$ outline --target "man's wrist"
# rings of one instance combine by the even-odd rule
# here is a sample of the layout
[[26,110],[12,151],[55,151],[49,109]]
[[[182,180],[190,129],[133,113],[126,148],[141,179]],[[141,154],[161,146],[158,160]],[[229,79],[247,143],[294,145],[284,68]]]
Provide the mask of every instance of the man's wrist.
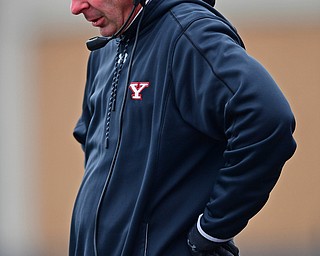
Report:
[[227,242],[233,239],[234,238],[222,239],[216,238],[212,236],[211,236],[204,231],[201,226],[201,219],[203,215],[202,213],[198,218],[197,225],[196,224],[197,228],[197,229],[200,235],[206,239],[212,242],[216,243],[220,243]]
[[209,252],[214,250],[216,246],[218,246],[216,242],[213,242],[209,240],[202,236],[197,228],[197,224],[193,226],[189,233],[188,238],[188,242],[187,240],[188,245],[192,252],[197,252],[197,253],[201,252],[206,253],[204,252]]
[[202,229],[200,224],[201,216],[200,215],[197,223],[193,226],[188,235],[187,244],[188,244],[189,250],[192,256],[203,256],[210,255],[229,256],[233,255],[234,256],[238,256],[239,252],[238,248],[233,244],[233,239],[218,239],[208,235]]

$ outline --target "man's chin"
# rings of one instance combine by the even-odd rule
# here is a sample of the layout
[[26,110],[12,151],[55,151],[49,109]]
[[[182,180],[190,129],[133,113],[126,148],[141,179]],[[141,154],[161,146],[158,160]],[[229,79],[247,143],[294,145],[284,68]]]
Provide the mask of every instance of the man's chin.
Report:
[[115,32],[114,33],[106,30],[107,29],[101,28],[100,29],[100,35],[106,37],[111,37]]

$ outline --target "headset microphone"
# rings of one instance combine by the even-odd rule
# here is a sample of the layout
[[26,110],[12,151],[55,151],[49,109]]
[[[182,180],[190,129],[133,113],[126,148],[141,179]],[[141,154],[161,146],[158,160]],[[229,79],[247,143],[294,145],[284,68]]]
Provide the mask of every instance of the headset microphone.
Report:
[[117,32],[110,37],[98,36],[93,37],[88,40],[87,41],[86,43],[88,50],[93,51],[99,49],[103,47],[110,41],[115,38],[122,33],[127,26],[133,15],[137,6],[139,5],[139,2],[143,7],[145,4],[145,0],[133,0],[133,7],[126,21],[125,22]]
[[88,40],[87,40],[86,44],[88,49],[91,51],[93,51],[99,49],[103,47],[110,41],[115,37],[103,37],[95,36],[97,37],[93,37]]

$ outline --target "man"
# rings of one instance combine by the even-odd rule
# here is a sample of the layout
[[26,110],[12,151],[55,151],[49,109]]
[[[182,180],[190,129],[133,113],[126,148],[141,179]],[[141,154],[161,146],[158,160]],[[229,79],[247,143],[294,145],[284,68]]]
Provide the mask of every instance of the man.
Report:
[[285,98],[267,71],[245,51],[243,43],[233,26],[207,2],[200,0],[152,0],[148,1],[116,0],[72,0],[71,10],[73,14],[83,14],[92,25],[99,28],[103,37],[90,40],[88,46],[92,51],[89,60],[82,114],[74,131],[74,136],[82,145],[85,155],[85,173],[75,204],[72,220],[69,256],[78,256],[173,256],[196,255],[221,256],[238,255],[239,251],[232,239],[242,231],[253,216],[261,210],[278,179],[283,165],[293,155],[296,146],[292,135],[295,124],[293,115]]

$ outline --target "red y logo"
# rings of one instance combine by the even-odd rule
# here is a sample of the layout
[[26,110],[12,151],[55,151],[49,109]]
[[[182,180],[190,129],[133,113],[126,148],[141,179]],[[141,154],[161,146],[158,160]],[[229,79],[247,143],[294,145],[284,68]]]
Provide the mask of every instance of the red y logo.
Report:
[[149,82],[131,82],[130,86],[129,87],[133,93],[131,96],[133,100],[142,100],[142,96],[141,93],[145,88],[149,87]]

